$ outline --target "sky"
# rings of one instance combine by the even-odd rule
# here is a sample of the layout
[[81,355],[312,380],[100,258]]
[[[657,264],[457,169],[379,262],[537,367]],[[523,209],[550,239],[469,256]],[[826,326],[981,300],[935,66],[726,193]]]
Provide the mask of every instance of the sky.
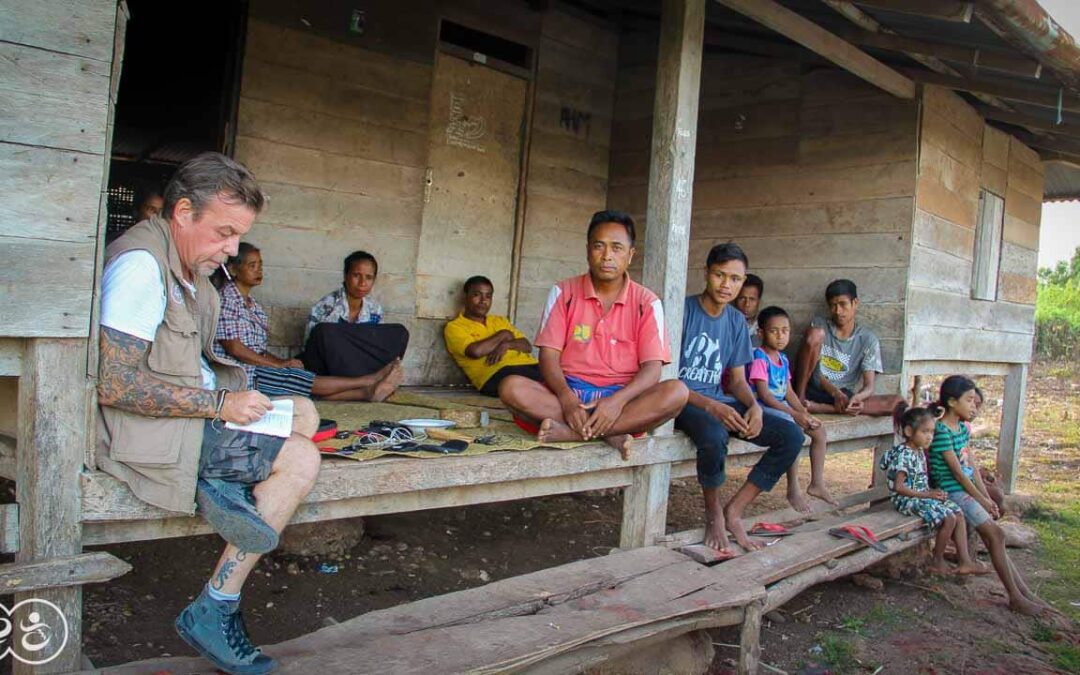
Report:
[[[1052,267],[1057,261],[1069,259],[1076,247],[1080,245],[1080,201],[1044,203],[1042,214],[1038,263],[1040,267]],[[1038,0],[1045,10],[1075,38],[1080,40],[1080,3],[1076,0]]]

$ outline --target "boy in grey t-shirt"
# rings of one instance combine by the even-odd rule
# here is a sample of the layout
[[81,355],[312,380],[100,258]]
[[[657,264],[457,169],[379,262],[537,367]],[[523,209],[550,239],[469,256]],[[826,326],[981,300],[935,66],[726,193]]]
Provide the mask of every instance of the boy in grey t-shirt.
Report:
[[890,415],[902,398],[897,395],[874,395],[875,374],[882,372],[882,360],[879,340],[871,330],[856,323],[858,302],[856,285],[851,280],[841,279],[830,283],[825,291],[830,313],[829,320],[817,316],[808,329],[798,356],[795,377],[797,395],[811,413],[829,413],[879,416]]

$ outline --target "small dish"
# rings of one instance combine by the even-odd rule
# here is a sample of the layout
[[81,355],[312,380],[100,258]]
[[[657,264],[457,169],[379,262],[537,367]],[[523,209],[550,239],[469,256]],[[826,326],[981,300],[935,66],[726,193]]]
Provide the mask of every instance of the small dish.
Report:
[[456,425],[453,421],[427,418],[417,418],[413,419],[400,420],[398,423],[407,427],[415,434],[426,431],[430,429],[447,429]]

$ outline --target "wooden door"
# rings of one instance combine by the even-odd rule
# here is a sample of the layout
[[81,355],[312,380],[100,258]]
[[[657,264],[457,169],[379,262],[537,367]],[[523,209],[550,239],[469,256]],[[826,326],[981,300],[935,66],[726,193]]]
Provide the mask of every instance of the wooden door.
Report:
[[501,71],[440,52],[436,57],[432,91],[429,137],[429,165],[417,264],[417,316],[423,318],[451,318],[458,309],[462,282],[472,275],[488,276],[496,287],[492,312],[507,315],[512,258],[527,81]]

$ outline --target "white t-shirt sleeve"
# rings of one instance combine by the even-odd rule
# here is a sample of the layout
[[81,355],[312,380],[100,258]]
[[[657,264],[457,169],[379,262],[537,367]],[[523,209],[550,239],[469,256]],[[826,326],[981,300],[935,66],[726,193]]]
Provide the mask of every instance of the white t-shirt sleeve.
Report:
[[133,336],[140,339],[152,342],[164,317],[166,306],[165,289],[159,265],[151,254],[144,250],[134,250],[125,253],[114,259],[105,267],[102,284],[101,325]]

